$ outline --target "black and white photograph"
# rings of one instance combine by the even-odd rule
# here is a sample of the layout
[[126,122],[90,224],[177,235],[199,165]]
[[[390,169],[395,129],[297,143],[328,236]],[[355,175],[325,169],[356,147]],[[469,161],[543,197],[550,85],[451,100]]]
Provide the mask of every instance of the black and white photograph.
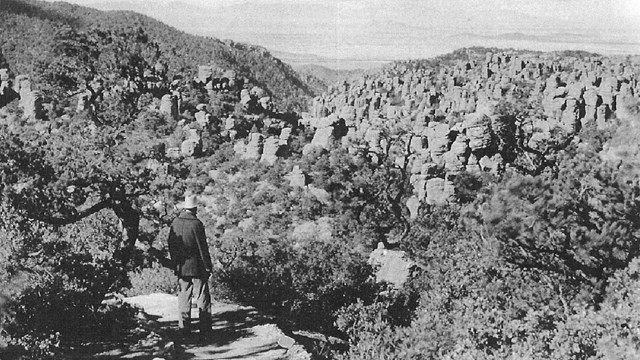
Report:
[[0,360],[197,360],[202,359],[295,360],[640,360],[640,0],[0,0]]

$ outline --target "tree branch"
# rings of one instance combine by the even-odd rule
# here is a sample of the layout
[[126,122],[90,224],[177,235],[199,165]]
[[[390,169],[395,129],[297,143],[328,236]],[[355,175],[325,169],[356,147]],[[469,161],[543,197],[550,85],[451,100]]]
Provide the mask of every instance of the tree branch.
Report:
[[96,213],[111,206],[111,199],[106,199],[90,207],[81,211],[79,211],[72,215],[63,217],[51,216],[34,216],[31,218],[53,225],[58,226],[62,226],[70,224],[76,222]]

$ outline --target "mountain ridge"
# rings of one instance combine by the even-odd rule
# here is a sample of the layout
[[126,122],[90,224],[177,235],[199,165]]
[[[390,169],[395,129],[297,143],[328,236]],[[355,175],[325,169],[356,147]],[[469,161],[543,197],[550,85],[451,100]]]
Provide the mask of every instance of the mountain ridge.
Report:
[[304,98],[314,95],[289,65],[276,58],[264,47],[196,35],[191,35],[145,15],[129,11],[103,11],[62,2],[50,3],[34,0],[4,0],[0,14],[0,46],[11,69],[15,72],[29,74],[37,81],[39,69],[51,62],[56,46],[56,36],[60,31],[71,30],[82,32],[95,28],[107,30],[142,27],[152,40],[158,42],[161,51],[170,68],[182,73],[194,75],[197,70],[197,66],[211,63],[228,70],[234,70],[242,77],[246,77],[265,89],[283,109],[302,111],[306,105]]

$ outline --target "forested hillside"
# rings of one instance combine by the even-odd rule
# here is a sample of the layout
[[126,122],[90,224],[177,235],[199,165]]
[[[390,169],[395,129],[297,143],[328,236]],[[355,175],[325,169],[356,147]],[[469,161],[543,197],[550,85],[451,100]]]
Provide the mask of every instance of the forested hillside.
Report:
[[393,63],[377,72],[342,82],[314,98],[309,111],[293,114],[289,105],[306,102],[290,70],[261,50],[191,37],[133,13],[104,13],[59,3],[13,2],[12,10],[1,9],[0,60],[0,358],[61,358],[87,346],[136,339],[134,311],[108,297],[175,291],[176,282],[167,248],[167,226],[177,214],[185,193],[196,193],[216,266],[211,282],[214,298],[250,305],[277,318],[279,326],[320,359],[637,359],[640,347],[639,328],[640,184],[639,176],[640,61],[633,57],[610,58],[583,52],[548,53],[480,48],[463,49],[437,58]]
[[[190,35],[143,15],[131,12],[115,11],[105,12],[61,2],[50,3],[32,0],[2,0],[0,15],[0,46],[10,60],[9,67],[17,74],[27,74],[38,80],[50,73],[61,69],[51,65],[64,66],[59,63],[62,43],[71,42],[88,48],[92,46],[100,47],[106,33],[122,36],[138,33],[158,53],[155,60],[172,65],[167,76],[180,75],[186,77],[196,76],[198,65],[212,65],[237,72],[239,77],[247,77],[255,84],[264,88],[284,110],[300,110],[306,107],[304,97],[312,94],[291,68],[274,57],[262,47]],[[76,38],[79,33],[87,35],[81,39]]]

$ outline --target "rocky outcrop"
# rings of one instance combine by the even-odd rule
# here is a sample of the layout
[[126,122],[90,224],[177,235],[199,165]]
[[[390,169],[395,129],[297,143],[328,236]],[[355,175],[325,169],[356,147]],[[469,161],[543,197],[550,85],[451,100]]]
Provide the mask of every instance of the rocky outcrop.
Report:
[[278,160],[278,155],[283,147],[280,143],[280,139],[276,137],[270,137],[264,140],[263,150],[259,161],[272,165]]
[[391,284],[396,288],[401,288],[408,279],[415,264],[409,259],[404,251],[389,250],[384,248],[383,244],[379,242],[378,248],[371,253],[369,257],[369,263],[376,268],[376,280],[379,282],[386,282]]
[[197,124],[202,128],[208,128],[211,122],[211,114],[209,114],[206,110],[206,105],[202,104],[199,104],[196,108],[197,112],[194,115]]
[[491,124],[491,119],[486,114],[476,113],[470,113],[465,116],[465,120],[463,124],[463,128],[468,139],[468,145],[471,150],[475,152],[489,149],[493,143]]
[[248,140],[246,147],[242,156],[243,159],[249,159],[260,160],[264,146],[264,136],[259,133],[251,133]]
[[[310,114],[301,121],[301,125],[316,127],[313,145],[305,147],[306,152],[319,148],[328,149],[334,141],[333,132],[322,123],[326,119],[342,119],[350,129],[340,146],[349,148],[351,154],[359,154],[358,146],[366,146],[371,161],[377,162],[387,147],[398,166],[408,161],[410,167],[410,182],[414,187],[413,196],[407,204],[413,217],[422,204],[440,204],[454,200],[453,179],[463,171],[476,172],[484,171],[500,174],[515,157],[518,141],[536,151],[543,151],[551,141],[557,142],[572,136],[590,123],[605,129],[617,115],[619,99],[637,96],[639,85],[637,68],[621,66],[604,57],[579,58],[520,53],[509,51],[477,55],[470,51],[469,59],[437,65],[424,65],[417,61],[392,64],[380,73],[355,81],[342,83],[312,101]],[[514,104],[531,112],[526,120],[516,116],[503,104]],[[407,146],[387,146],[389,139]],[[536,114],[538,104],[542,104],[542,113]],[[402,132],[400,137],[388,136]]]
[[177,120],[179,116],[178,109],[178,104],[177,97],[173,95],[168,94],[162,96],[160,106],[160,113],[164,114],[171,117],[172,119]]
[[23,117],[26,119],[33,120],[42,119],[44,116],[44,110],[42,102],[42,94],[38,91],[27,91],[23,89],[20,98],[20,106],[23,111]]
[[286,178],[289,182],[290,186],[296,188],[296,187],[303,188],[308,184],[306,174],[302,171],[298,165],[296,165],[293,169],[286,177]]

